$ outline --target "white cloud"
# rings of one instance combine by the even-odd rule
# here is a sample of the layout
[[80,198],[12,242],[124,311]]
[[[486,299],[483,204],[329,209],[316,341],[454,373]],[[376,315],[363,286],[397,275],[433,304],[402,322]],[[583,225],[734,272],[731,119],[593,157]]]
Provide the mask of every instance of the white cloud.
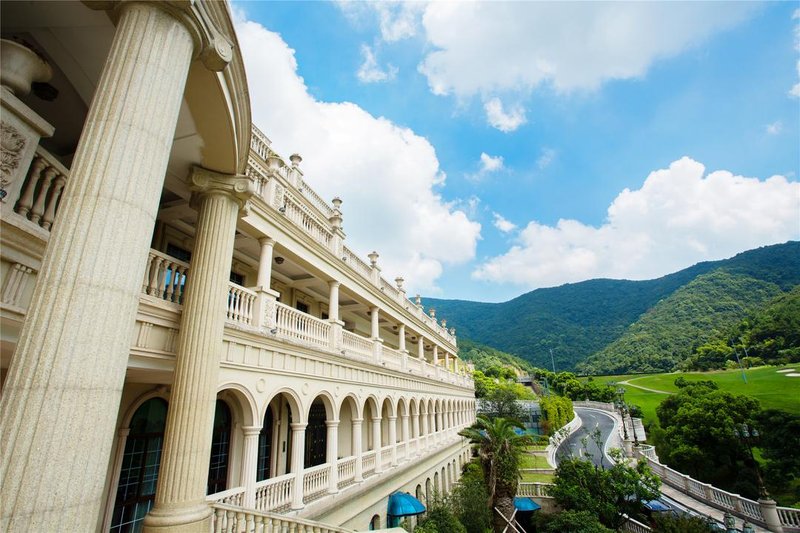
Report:
[[432,291],[445,265],[462,263],[473,259],[481,225],[468,218],[465,212],[444,201],[435,189],[445,179],[434,150],[426,139],[383,118],[374,117],[355,104],[322,102],[310,95],[302,78],[298,76],[294,51],[275,33],[254,22],[240,19],[237,23],[237,33],[247,69],[253,120],[273,140],[276,151],[285,155],[296,151],[304,156],[302,167],[306,179],[326,200],[338,195],[343,199],[344,226],[347,233],[347,245],[362,254],[376,248],[381,255],[379,262],[388,280],[401,273],[408,281],[409,291]]
[[484,109],[487,116],[487,120],[491,126],[506,133],[514,131],[526,122],[525,110],[520,106],[516,106],[506,112],[500,98],[494,97],[484,103]]
[[361,49],[361,54],[363,58],[363,62],[357,72],[357,76],[360,81],[364,83],[371,83],[382,82],[392,80],[397,76],[398,68],[391,65],[387,65],[386,69],[382,69],[378,64],[373,50],[367,44],[362,44]]
[[517,226],[503,217],[503,216],[496,212],[494,212],[493,215],[494,219],[493,224],[497,229],[504,233],[508,233],[516,229]]
[[[660,59],[674,56],[701,43],[714,34],[741,22],[756,8],[752,3],[730,2],[433,2],[426,6],[422,21],[424,32],[431,49],[420,63],[419,71],[425,75],[432,93],[440,95],[454,94],[459,100],[479,94],[485,102],[499,95],[526,97],[534,89],[545,83],[559,91],[594,90],[607,80],[638,78],[644,76],[652,64]],[[512,131],[518,124],[502,131]]]
[[532,221],[520,232],[518,240],[506,253],[484,262],[473,273],[473,278],[501,283],[507,282],[530,288],[552,286],[594,278],[652,279],[701,261],[721,259],[751,248],[800,238],[800,183],[790,182],[783,176],[774,176],[764,180],[733,175],[727,171],[717,171],[707,174],[703,165],[685,156],[664,169],[650,173],[639,190],[623,190],[608,208],[607,220],[599,228],[573,220],[559,220],[555,227]]
[[765,126],[766,132],[770,135],[776,135],[780,134],[783,130],[783,123],[779,120]]
[[538,159],[537,158],[536,164],[539,170],[543,170],[549,166],[552,163],[556,156],[556,151],[552,149],[548,148],[543,148]]
[[336,4],[352,23],[359,25],[376,20],[379,24],[381,39],[386,42],[393,42],[414,37],[419,30],[421,16],[426,6],[426,2],[415,1],[384,0],[373,2],[368,2],[357,0],[338,0]]
[[483,172],[494,172],[502,169],[504,165],[504,161],[502,156],[491,156],[483,152],[480,154],[481,170]]

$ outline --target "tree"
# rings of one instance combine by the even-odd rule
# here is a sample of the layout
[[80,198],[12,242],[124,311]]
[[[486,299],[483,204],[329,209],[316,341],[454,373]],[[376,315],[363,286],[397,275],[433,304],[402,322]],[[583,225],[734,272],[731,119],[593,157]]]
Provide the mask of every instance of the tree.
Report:
[[565,459],[560,462],[555,474],[555,482],[551,490],[551,494],[559,505],[566,510],[585,511],[598,518],[603,525],[615,530],[621,527],[626,519],[623,515],[638,516],[641,512],[641,503],[657,498],[659,494],[660,480],[645,463],[640,463],[635,467],[629,466],[622,461],[618,450],[612,452],[616,461],[614,465],[606,469],[599,468],[587,461],[576,459]]
[[546,533],[612,533],[613,531],[600,523],[596,516],[589,512],[585,511],[566,510],[558,513],[550,517],[541,519],[546,521],[543,525],[542,530]]
[[415,533],[467,533],[463,524],[457,519],[449,505],[436,494],[429,504],[424,519],[421,520],[418,526],[414,529]]
[[766,462],[766,482],[778,489],[782,489],[788,486],[795,478],[800,477],[800,433],[800,416],[776,409],[771,409],[760,412],[756,417],[756,424],[759,434],[759,440],[758,445]]
[[492,515],[487,504],[489,497],[483,477],[480,465],[473,461],[465,465],[463,475],[451,493],[450,500],[454,514],[465,527],[467,533],[485,533],[491,526],[491,519]]
[[737,435],[737,431],[743,422],[752,425],[752,420],[759,410],[759,402],[752,398],[720,391],[715,383],[709,381],[691,382],[681,378],[674,382],[680,389],[678,393],[670,396],[656,408],[661,428],[656,434],[659,455],[670,466],[703,481],[715,484],[723,488],[732,489],[738,478],[746,479],[741,463],[749,457]]
[[489,497],[489,507],[492,513],[492,524],[496,533],[501,533],[507,525],[503,517],[511,518],[514,510],[514,498],[516,494],[519,477],[519,468],[520,456],[524,448],[531,440],[527,437],[516,433],[515,429],[525,429],[519,421],[502,418],[490,419],[480,414],[474,425],[459,432],[461,436],[468,438],[477,450],[479,461]]

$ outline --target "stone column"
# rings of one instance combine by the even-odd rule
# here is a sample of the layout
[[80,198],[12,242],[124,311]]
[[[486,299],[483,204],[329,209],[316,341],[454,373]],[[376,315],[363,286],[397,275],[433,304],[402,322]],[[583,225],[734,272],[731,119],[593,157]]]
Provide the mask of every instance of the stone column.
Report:
[[305,432],[307,423],[293,423],[290,425],[292,433],[291,471],[295,476],[293,497],[291,507],[292,510],[298,510],[304,507],[303,499],[304,493],[303,479],[304,475]]
[[194,48],[188,27],[153,3],[130,3],[121,8],[114,38],[85,121],[61,203],[0,401],[0,531],[90,531],[98,527],[104,507],[106,478],[145,265],[187,75]]
[[232,258],[235,230],[239,211],[252,193],[252,184],[248,178],[233,178],[195,167],[192,174],[193,193],[192,202],[199,208],[191,270],[187,281],[176,354],[175,367],[155,503],[145,521],[145,531],[193,531],[210,526],[211,510],[205,502],[219,366],[219,355],[224,331],[227,287]]
[[271,277],[271,272],[274,246],[276,241],[269,237],[263,237],[258,240],[261,247],[260,253],[257,283],[257,287],[263,289],[270,289]]
[[243,426],[244,439],[242,468],[240,477],[242,486],[245,488],[244,501],[244,507],[249,508],[255,508],[258,449],[259,435],[261,431],[261,427],[255,426]]
[[339,319],[339,294],[340,282],[335,280],[328,281],[329,289],[329,321],[331,324],[330,344],[331,350],[338,352],[342,350],[342,334],[344,322]]
[[271,330],[275,325],[275,304],[279,296],[278,292],[271,289],[271,272],[275,240],[269,237],[263,237],[258,240],[261,247],[260,252],[258,275],[255,289],[256,295],[256,300],[253,313],[255,325],[260,328],[266,330]]
[[381,426],[381,417],[373,417],[372,422],[373,446],[376,454],[375,457],[375,474],[379,473],[383,471],[382,458]]
[[424,338],[421,334],[419,337],[418,348],[418,359],[424,361],[425,357],[424,356]]
[[389,416],[388,433],[389,446],[391,446],[391,454],[390,456],[391,466],[397,466],[397,433],[396,429],[397,417],[395,416]]
[[362,445],[362,425],[363,419],[358,419],[354,418],[351,423],[352,433],[352,440],[353,455],[355,458],[354,481],[360,484],[363,480],[363,456]]
[[377,364],[382,361],[382,345],[383,341],[380,337],[379,328],[379,307],[373,307],[370,309],[371,323],[371,337],[373,341],[374,359]]
[[404,323],[400,323],[398,327],[398,348],[401,353],[401,368],[403,371],[407,371],[408,359],[408,352],[406,348],[405,330],[406,328]]
[[412,420],[414,438],[416,439],[415,450],[415,455],[419,455],[421,445],[420,424],[420,419],[419,408],[417,413],[413,415]]
[[405,451],[405,460],[408,461],[411,455],[410,436],[409,414],[402,414],[401,417],[401,422],[402,440]]
[[427,448],[429,444],[429,432],[428,423],[429,421],[427,412],[424,412],[420,415],[422,423],[422,433],[424,436],[423,442],[422,444],[424,448]]
[[434,341],[433,348],[433,355],[432,362],[434,366],[438,366],[439,365],[438,346]]
[[448,351],[445,351],[445,360],[444,364],[446,369],[449,371],[451,371],[450,364],[450,355]]
[[328,493],[333,494],[338,493],[338,430],[339,420],[326,420],[327,433],[326,438],[326,462],[330,464],[329,483]]

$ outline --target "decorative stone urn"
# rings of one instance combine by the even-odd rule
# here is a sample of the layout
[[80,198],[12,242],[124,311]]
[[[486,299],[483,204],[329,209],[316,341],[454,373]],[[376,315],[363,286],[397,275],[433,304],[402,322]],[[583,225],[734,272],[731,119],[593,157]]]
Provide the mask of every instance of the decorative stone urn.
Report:
[[0,84],[12,91],[17,96],[22,96],[30,93],[32,82],[48,82],[52,76],[52,70],[49,64],[29,48],[12,40],[2,39],[0,43]]

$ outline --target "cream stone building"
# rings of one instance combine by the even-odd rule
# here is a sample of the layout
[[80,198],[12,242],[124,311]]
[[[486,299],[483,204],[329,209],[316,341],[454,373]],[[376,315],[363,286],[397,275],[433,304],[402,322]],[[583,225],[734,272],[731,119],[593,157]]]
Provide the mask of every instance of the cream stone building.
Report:
[[0,401],[0,531],[270,531],[278,525],[292,531],[385,528],[389,494],[407,491],[422,501],[434,491],[449,491],[470,451],[458,430],[474,421],[474,385],[458,355],[454,331],[405,293],[401,277],[390,282],[382,277],[377,252],[363,259],[346,246],[342,200],[322,200],[305,181],[299,154],[284,160],[270,148],[270,140],[251,123],[246,79],[228,4],[209,0],[154,2],[89,0],[50,2],[2,2],[2,117],[0,319],[2,323],[2,397]]

